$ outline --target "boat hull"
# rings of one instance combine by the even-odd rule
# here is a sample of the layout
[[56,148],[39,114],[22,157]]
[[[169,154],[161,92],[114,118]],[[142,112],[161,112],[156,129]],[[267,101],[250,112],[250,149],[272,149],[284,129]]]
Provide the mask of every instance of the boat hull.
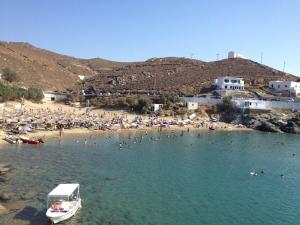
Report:
[[24,142],[22,143],[33,144],[41,144],[44,143],[40,140],[34,140],[27,138],[25,138],[21,137],[20,139]]
[[63,212],[51,212],[51,208],[50,210],[49,208],[46,214],[46,215],[52,223],[56,224],[71,218],[71,217],[75,215],[79,208],[80,210],[81,206],[81,199],[79,199],[76,204],[72,209],[65,213]]

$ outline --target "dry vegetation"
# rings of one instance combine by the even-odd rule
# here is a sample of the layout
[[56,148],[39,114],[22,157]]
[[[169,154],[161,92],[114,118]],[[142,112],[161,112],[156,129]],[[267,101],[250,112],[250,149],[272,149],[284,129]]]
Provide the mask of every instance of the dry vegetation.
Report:
[[98,58],[92,59],[80,59],[63,55],[37,48],[27,43],[0,42],[0,71],[6,67],[10,68],[18,74],[20,78],[18,85],[29,87],[32,86],[50,90],[62,90],[82,87],[77,85],[79,81],[78,75],[87,75],[92,77],[86,83],[86,87],[91,87],[99,91],[104,90],[118,91],[122,90],[157,91],[163,91],[182,92],[186,94],[198,93],[200,89],[204,90],[208,90],[213,80],[219,76],[229,75],[241,77],[245,78],[247,82],[257,85],[265,84],[270,79],[289,79],[296,80],[294,76],[287,74],[249,60],[241,59],[234,59],[211,62],[205,62],[191,59],[170,57],[168,58],[156,58],[150,59],[144,62],[123,63],[110,61]]

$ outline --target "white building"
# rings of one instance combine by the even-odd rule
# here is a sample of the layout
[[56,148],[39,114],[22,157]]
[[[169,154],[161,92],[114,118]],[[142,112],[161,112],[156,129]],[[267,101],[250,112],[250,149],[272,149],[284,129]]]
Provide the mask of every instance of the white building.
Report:
[[59,92],[47,91],[43,91],[44,97],[43,101],[62,101],[67,99],[68,95],[69,94]]
[[163,104],[152,104],[151,107],[151,112],[156,112],[160,110],[163,106]]
[[277,92],[289,92],[290,94],[294,94],[296,96],[300,96],[300,82],[288,81],[270,81],[269,84],[269,88]]
[[218,90],[223,90],[228,91],[226,90],[237,91],[243,91],[244,89],[244,80],[241,78],[231,77],[227,76],[225,77],[220,77],[215,80],[215,83],[214,83]]
[[198,108],[198,103],[196,102],[187,102],[187,109],[190,110],[197,110]]
[[233,58],[245,58],[242,54],[232,51],[231,50],[228,54],[228,59]]
[[82,75],[78,75],[79,79],[83,81],[84,79],[85,81],[86,76]]
[[236,104],[236,106],[242,109],[246,109],[263,110],[271,110],[271,107],[268,101],[259,100],[253,99],[233,99],[235,100],[231,100]]

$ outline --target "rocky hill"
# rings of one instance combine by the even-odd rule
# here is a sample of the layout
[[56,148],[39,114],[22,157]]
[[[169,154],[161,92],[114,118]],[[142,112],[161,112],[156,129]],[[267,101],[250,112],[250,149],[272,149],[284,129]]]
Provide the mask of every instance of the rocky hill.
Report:
[[67,88],[74,88],[79,79],[78,75],[87,75],[91,76],[96,74],[102,70],[109,70],[123,65],[122,63],[114,62],[97,58],[88,60],[71,57],[63,55],[37,48],[27,43],[13,42],[0,42],[0,73],[3,68],[8,67],[17,72],[21,79],[19,85],[26,86],[37,86],[44,89],[55,90],[63,90]]
[[296,77],[246,59],[228,59],[212,62],[205,62],[197,60],[182,58],[154,58],[144,62],[138,63],[134,63],[117,68],[110,71],[101,71],[96,75],[86,81],[86,86],[91,87],[96,90],[134,90],[132,91],[138,90],[153,91],[157,92],[162,91],[181,91],[187,93],[197,93],[201,90],[208,89],[216,78],[220,76],[233,76],[245,78],[246,82],[265,85],[270,80],[274,80],[278,79],[285,80],[295,80]]
[[35,86],[50,90],[61,90],[78,88],[83,86],[76,85],[79,81],[78,75],[86,75],[91,77],[85,83],[86,87],[91,87],[96,90],[121,91],[119,90],[142,91],[179,91],[197,93],[201,89],[209,87],[213,80],[219,76],[231,75],[244,78],[248,81],[254,81],[257,83],[263,83],[271,79],[295,80],[296,77],[246,59],[228,59],[212,62],[205,62],[191,59],[170,57],[168,58],[153,58],[143,62],[123,63],[110,61],[98,58],[92,59],[80,59],[37,48],[27,43],[4,42],[0,42],[0,73],[3,68],[8,67],[17,72],[22,80],[18,84],[26,87]]

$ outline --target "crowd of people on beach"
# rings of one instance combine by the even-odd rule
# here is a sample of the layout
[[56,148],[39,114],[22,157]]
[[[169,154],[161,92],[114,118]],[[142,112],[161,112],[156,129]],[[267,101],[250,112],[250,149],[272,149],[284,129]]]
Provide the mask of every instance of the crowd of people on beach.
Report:
[[21,134],[25,134],[29,132],[48,131],[59,131],[59,136],[63,135],[65,129],[85,128],[91,130],[111,130],[132,129],[155,128],[159,129],[172,128],[181,128],[185,127],[198,129],[201,128],[205,128],[214,130],[217,129],[224,129],[228,128],[228,124],[221,123],[217,121],[212,121],[208,119],[194,118],[193,120],[188,118],[184,119],[180,117],[159,117],[156,115],[148,115],[144,116],[138,115],[133,116],[126,113],[103,112],[96,114],[88,110],[84,112],[75,109],[65,110],[61,107],[57,107],[56,109],[44,108],[37,109],[23,108],[18,110],[11,108],[5,108],[0,111],[0,126],[5,133],[17,135]]

